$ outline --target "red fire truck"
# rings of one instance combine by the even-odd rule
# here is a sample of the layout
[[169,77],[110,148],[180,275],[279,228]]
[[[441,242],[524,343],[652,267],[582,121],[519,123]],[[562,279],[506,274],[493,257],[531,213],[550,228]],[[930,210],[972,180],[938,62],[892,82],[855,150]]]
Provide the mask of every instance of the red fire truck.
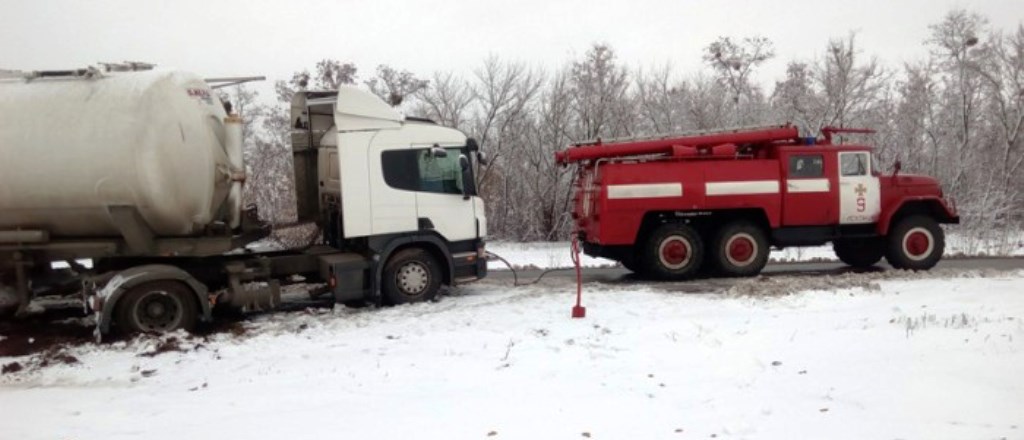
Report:
[[832,144],[834,133],[869,133],[862,129],[824,128],[820,138],[801,138],[796,127],[785,125],[652,138],[580,143],[555,154],[557,163],[577,165],[572,213],[585,254],[617,260],[633,272],[659,279],[685,279],[703,271],[726,276],[751,276],[759,273],[767,262],[770,247],[811,246],[832,242],[838,259],[854,267],[869,267],[885,257],[891,265],[899,269],[924,270],[933,267],[942,256],[945,237],[939,223],[960,223],[954,206],[945,200],[940,184],[934,178],[901,174],[898,161],[892,172],[884,175],[877,170],[868,145]]

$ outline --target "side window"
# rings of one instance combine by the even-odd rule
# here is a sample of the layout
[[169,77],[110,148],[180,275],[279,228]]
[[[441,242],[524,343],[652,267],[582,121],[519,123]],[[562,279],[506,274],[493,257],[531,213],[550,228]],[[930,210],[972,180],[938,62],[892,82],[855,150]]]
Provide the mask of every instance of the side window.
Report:
[[868,174],[868,153],[846,153],[840,155],[841,160],[840,167],[842,176],[863,176]]
[[419,191],[419,170],[417,164],[417,150],[392,150],[382,152],[382,165],[385,182],[391,187],[398,189],[413,191]]
[[429,149],[397,150],[386,151],[382,152],[382,165],[385,182],[393,188],[412,191],[454,194],[463,194],[463,184],[459,159],[461,148],[447,148],[447,157],[434,157],[429,154]]
[[791,155],[789,161],[789,177],[794,178],[815,178],[824,176],[823,163],[823,155],[809,154],[807,155]]

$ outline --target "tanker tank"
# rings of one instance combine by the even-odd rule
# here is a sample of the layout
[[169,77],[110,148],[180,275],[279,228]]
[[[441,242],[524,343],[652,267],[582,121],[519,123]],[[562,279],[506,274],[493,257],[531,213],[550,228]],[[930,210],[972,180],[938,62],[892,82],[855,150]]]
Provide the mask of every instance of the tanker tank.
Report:
[[211,224],[222,222],[236,228],[240,209],[240,186],[244,176],[241,159],[240,128],[236,118],[227,118],[222,102],[202,79],[191,74],[166,71],[124,72],[90,77],[37,77],[0,79],[0,230],[42,230],[53,238],[119,237],[121,232],[113,218],[111,207],[133,207],[147,226],[157,236],[184,237],[202,234]]

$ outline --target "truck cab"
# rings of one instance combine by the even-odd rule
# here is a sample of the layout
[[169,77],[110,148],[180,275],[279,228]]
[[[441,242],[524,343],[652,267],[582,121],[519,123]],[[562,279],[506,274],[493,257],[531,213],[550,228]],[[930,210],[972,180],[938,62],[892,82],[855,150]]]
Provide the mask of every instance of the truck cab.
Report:
[[[353,87],[343,86],[337,91],[309,91],[295,93],[291,108],[292,138],[298,217],[299,222],[315,222],[323,231],[323,246],[366,255],[379,276],[368,277],[380,281],[379,290],[385,303],[400,303],[432,297],[441,283],[451,285],[475,280],[486,275],[486,265],[483,257],[486,222],[483,202],[476,192],[473,165],[478,152],[477,142],[455,129],[441,126],[424,119],[405,117],[373,95]],[[336,298],[349,296],[336,291]]]

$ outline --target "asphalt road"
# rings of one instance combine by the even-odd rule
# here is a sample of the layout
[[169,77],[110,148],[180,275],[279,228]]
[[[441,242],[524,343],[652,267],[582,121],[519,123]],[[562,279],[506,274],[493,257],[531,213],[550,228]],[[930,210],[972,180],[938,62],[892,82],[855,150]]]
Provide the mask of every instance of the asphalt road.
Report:
[[[582,268],[583,283],[630,284],[655,284],[671,290],[702,292],[729,287],[742,278],[700,278],[688,281],[672,282],[659,282],[640,279],[631,272],[622,267]],[[880,272],[894,269],[883,261],[878,266],[867,269],[855,269],[838,262],[788,263],[769,263],[761,274],[769,277],[780,276],[808,276],[837,275],[847,273]],[[480,283],[488,284],[511,285],[517,275],[519,284],[530,283],[542,276],[535,284],[557,286],[575,283],[575,271],[571,269],[561,269],[550,271],[532,269],[526,270],[517,270],[515,276],[511,270],[490,270],[487,278]],[[1024,269],[1024,258],[992,257],[994,258],[953,258],[940,260],[935,269],[944,270],[974,270],[985,269],[1006,271]]]

